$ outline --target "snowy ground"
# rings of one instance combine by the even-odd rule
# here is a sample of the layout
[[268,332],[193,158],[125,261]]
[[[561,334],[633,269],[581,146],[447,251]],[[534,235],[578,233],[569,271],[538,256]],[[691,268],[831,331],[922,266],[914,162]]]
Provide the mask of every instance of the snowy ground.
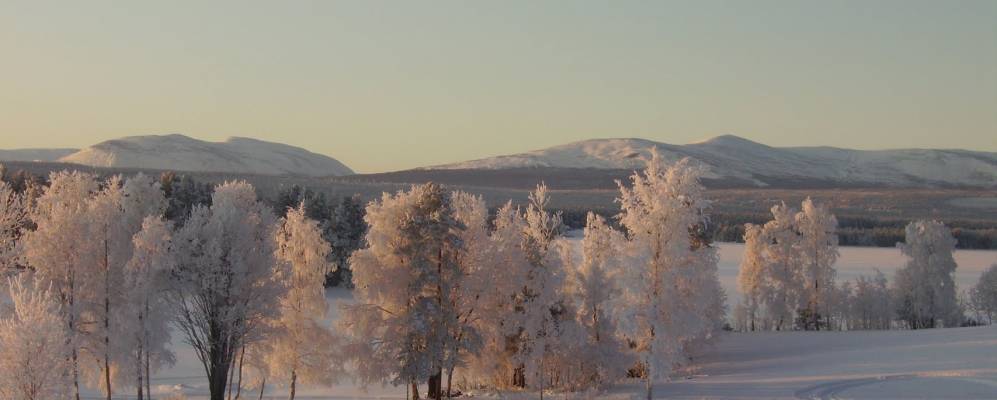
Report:
[[[672,382],[655,385],[655,398],[700,399],[789,399],[795,398],[914,399],[962,398],[967,399],[997,399],[997,326],[915,331],[738,333],[726,335],[717,346],[698,357],[694,367],[675,376]],[[192,351],[178,336],[173,338],[178,360],[177,365],[154,375],[153,390],[157,398],[176,392],[183,392],[190,400],[207,398],[207,385],[202,368]],[[841,248],[842,255],[837,265],[839,280],[871,273],[871,268],[878,267],[889,277],[906,261],[896,249],[870,248]],[[298,390],[298,399],[405,399],[405,389],[401,387],[373,387],[365,391],[347,381],[332,388],[305,387]],[[983,269],[997,261],[997,251],[961,251],[954,254],[959,265],[955,279],[961,290],[975,283]],[[725,243],[720,246],[720,270],[722,282],[733,304],[738,298],[735,281],[743,245]],[[597,398],[628,399],[642,394],[642,384],[619,384]],[[335,311],[339,303],[350,300],[349,291],[335,290],[329,292],[331,310]],[[270,387],[264,396],[267,400],[287,398],[285,389]],[[535,394],[504,395],[484,397],[536,398]],[[550,398],[580,398],[580,395],[550,394]],[[88,399],[103,398],[93,391],[86,391]],[[255,399],[259,393],[244,393],[242,398]],[[132,398],[131,388],[119,398]]]

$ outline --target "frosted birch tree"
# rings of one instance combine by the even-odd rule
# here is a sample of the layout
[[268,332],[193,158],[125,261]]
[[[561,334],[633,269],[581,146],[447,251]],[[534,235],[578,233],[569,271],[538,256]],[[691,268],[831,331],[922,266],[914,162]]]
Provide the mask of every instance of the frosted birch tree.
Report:
[[620,379],[633,364],[626,345],[618,335],[616,314],[612,308],[612,301],[623,292],[616,281],[621,269],[621,258],[617,251],[625,242],[621,233],[608,226],[604,218],[589,211],[586,218],[586,224],[581,242],[581,260],[575,261],[573,255],[567,253],[565,264],[573,266],[568,273],[568,285],[567,294],[575,304],[576,318],[584,333],[575,347],[577,364],[561,366],[564,370],[571,371],[579,378],[575,385],[575,389],[604,386]]
[[[125,280],[126,266],[132,258],[134,248],[133,238],[142,228],[143,220],[148,216],[160,217],[165,210],[166,200],[157,182],[142,173],[125,181],[119,176],[112,177],[104,183],[102,189],[89,200],[87,209],[88,233],[77,240],[90,241],[93,254],[78,261],[91,265],[87,268],[92,272],[92,290],[86,292],[84,297],[87,301],[88,313],[95,317],[85,336],[87,352],[95,362],[96,368],[88,369],[88,375],[104,392],[108,400],[112,397],[114,379],[121,383],[138,382],[127,379],[131,374],[121,374],[121,368],[136,344],[129,340],[137,337],[135,332],[141,330],[137,322],[128,318],[130,300]],[[127,372],[136,372],[133,368]]]
[[170,251],[172,236],[172,224],[157,216],[146,216],[143,221],[141,230],[133,236],[132,242],[134,250],[131,258],[124,268],[124,287],[126,300],[123,325],[125,333],[130,336],[132,347],[126,354],[126,361],[135,380],[138,399],[151,398],[151,386],[150,379],[152,371],[174,363],[175,358],[168,346],[170,342],[169,328],[168,324],[172,315],[164,296],[173,262]]
[[766,244],[765,255],[767,270],[766,274],[772,291],[767,302],[766,309],[770,319],[770,324],[778,331],[792,326],[795,313],[801,306],[805,279],[800,262],[799,250],[800,237],[795,226],[795,210],[787,206],[783,203],[772,207],[773,220],[766,223],[763,227],[762,237]]
[[707,310],[717,303],[719,283],[703,284],[716,279],[717,250],[702,241],[699,233],[707,222],[705,212],[708,202],[703,195],[704,190],[698,181],[703,172],[687,158],[667,168],[657,152],[653,152],[647,168],[631,177],[632,187],[627,187],[620,183],[621,224],[626,228],[630,241],[631,265],[622,276],[623,295],[619,303],[621,326],[628,338],[633,341],[643,366],[647,399],[652,398],[652,383],[659,378],[666,377],[674,364],[680,361],[684,344],[700,335],[709,335],[715,324]]
[[982,273],[977,283],[971,290],[972,302],[976,311],[982,315],[986,315],[986,319],[989,324],[993,324],[995,316],[997,313],[997,264],[994,264]]
[[765,308],[769,301],[772,291],[765,251],[767,244],[762,226],[751,224],[746,224],[744,238],[744,251],[738,271],[737,281],[738,289],[743,294],[742,309],[746,330],[756,331],[756,321],[765,313]]
[[265,358],[274,381],[286,384],[290,392],[289,399],[294,400],[298,383],[329,385],[337,381],[336,358],[334,351],[334,337],[327,327],[321,325],[329,307],[326,301],[324,287],[325,274],[329,269],[327,258],[331,247],[323,238],[317,222],[306,217],[303,204],[287,211],[287,216],[282,220],[276,236],[277,260],[286,264],[282,271],[288,274],[283,277],[287,290],[280,299],[280,316],[274,321],[276,334],[269,342],[271,347]]
[[[822,316],[826,319],[830,318],[832,312],[829,306],[833,299],[835,272],[834,265],[839,255],[838,251],[837,220],[824,205],[815,204],[808,196],[802,203],[800,212],[796,214],[795,219],[796,228],[799,234],[799,253],[805,284],[803,288],[804,298],[812,320],[808,325],[812,326],[815,330],[820,330]],[[825,321],[829,326],[830,320]]]
[[80,262],[95,253],[90,240],[83,240],[89,233],[89,221],[87,215],[89,199],[98,188],[95,175],[64,171],[51,174],[49,186],[39,198],[31,214],[32,221],[36,224],[36,228],[25,235],[23,239],[25,260],[36,272],[36,276],[42,285],[50,285],[60,305],[58,312],[64,325],[67,338],[66,357],[70,362],[70,376],[73,386],[73,398],[79,400],[79,360],[82,335],[86,333],[88,323],[84,317],[84,294],[93,289],[90,284],[91,271],[85,269],[89,264]]
[[894,285],[899,316],[911,329],[934,328],[940,323],[946,326],[955,326],[961,318],[954,279],[954,275],[957,265],[953,257],[956,241],[948,227],[941,222],[921,220],[909,223],[905,229],[905,243],[900,245],[901,252],[910,258],[905,266],[895,274]]
[[548,210],[549,198],[546,185],[541,184],[529,195],[529,203],[524,214],[524,228],[522,240],[522,247],[528,263],[523,287],[518,299],[523,311],[518,322],[521,331],[517,357],[523,368],[524,383],[539,389],[541,399],[543,398],[546,368],[544,362],[557,344],[556,329],[557,318],[563,314],[564,305],[560,296],[564,283],[564,272],[558,250],[552,246],[563,230],[561,215]]
[[278,278],[283,272],[279,271],[281,264],[276,262],[274,240],[276,220],[268,206],[258,201],[253,186],[244,182],[227,182],[216,187],[210,207],[195,205],[184,225],[175,232],[172,249],[176,264],[172,273],[169,299],[176,312],[176,325],[201,362],[209,381],[210,400],[223,400],[236,354],[244,346],[259,338],[267,323],[278,316],[280,306],[273,300],[283,295],[284,287]]
[[522,295],[530,267],[522,244],[526,223],[519,209],[508,202],[498,209],[485,248],[485,254],[482,258],[484,264],[475,278],[481,285],[481,293],[478,299],[477,318],[472,321],[482,338],[482,346],[471,359],[467,367],[471,383],[500,388],[525,386],[522,367],[517,356],[520,336],[523,332],[522,319]]
[[69,352],[70,336],[59,309],[60,305],[55,291],[23,275],[8,280],[13,308],[13,314],[0,317],[0,398],[12,400],[42,400],[68,398],[71,394],[72,375],[70,359],[66,357]]

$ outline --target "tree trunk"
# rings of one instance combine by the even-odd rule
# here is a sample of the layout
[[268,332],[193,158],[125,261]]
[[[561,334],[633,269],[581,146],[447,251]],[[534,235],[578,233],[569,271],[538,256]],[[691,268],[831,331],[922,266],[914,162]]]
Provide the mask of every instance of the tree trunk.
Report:
[[266,379],[265,376],[262,380],[261,384],[260,389],[258,400],[262,400],[265,388]]
[[451,392],[452,384],[452,380],[453,376],[454,368],[455,367],[451,366],[448,371],[447,378],[446,395],[448,399],[452,398],[452,390]]
[[434,375],[430,376],[427,382],[428,386],[427,391],[427,398],[429,399],[440,400],[442,397],[442,370],[438,369]]
[[[136,365],[137,367],[137,400],[144,400],[143,392],[144,388],[143,379],[143,353],[142,349],[143,349],[142,343],[139,343],[137,351],[138,361]],[[140,324],[141,322],[141,315],[140,318]]]
[[235,400],[239,399],[241,395],[241,386],[243,371],[243,364],[245,352],[245,348],[243,344],[240,350],[240,356],[238,370],[238,380],[236,392]]
[[75,396],[75,400],[80,400],[79,378],[78,359],[78,355],[77,350],[74,345],[72,350],[72,354],[73,374],[73,381]]
[[225,400],[225,396],[227,387],[228,370],[218,355],[214,355],[210,361],[212,363],[208,366],[211,370],[209,376],[209,386],[210,400]]
[[145,371],[146,381],[145,379],[146,387],[146,399],[152,400],[151,393],[151,385],[150,364],[151,364],[149,352],[147,350],[145,353]]
[[294,400],[296,392],[296,380],[297,378],[296,371],[292,369],[291,372],[290,385],[290,389],[289,400]]
[[109,339],[110,299],[110,287],[109,271],[108,248],[108,241],[106,237],[106,226],[105,229],[104,252],[103,260],[104,264],[105,291],[104,296],[104,314],[103,318],[104,330],[104,370],[106,390],[106,400],[112,400],[112,390],[109,366]]
[[646,400],[652,400],[652,389],[653,385],[652,384],[651,371],[650,362],[648,362],[646,366],[645,375],[646,396]]
[[418,387],[417,383],[413,380],[412,382],[411,380],[412,399],[415,400],[419,400],[420,398]]

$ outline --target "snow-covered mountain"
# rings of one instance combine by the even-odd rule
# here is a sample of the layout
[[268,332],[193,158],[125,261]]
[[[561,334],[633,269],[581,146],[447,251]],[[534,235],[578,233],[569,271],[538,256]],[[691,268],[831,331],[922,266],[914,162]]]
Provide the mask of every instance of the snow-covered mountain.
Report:
[[283,144],[240,137],[232,137],[223,142],[208,142],[177,134],[163,135],[133,136],[102,142],[62,157],[58,161],[101,167],[140,168],[186,171],[230,172],[269,175],[337,176],[353,174],[352,170],[337,160],[327,156],[310,152],[304,149]]
[[708,178],[740,181],[759,186],[784,185],[795,182],[820,182],[835,185],[944,186],[961,186],[997,188],[997,153],[960,150],[926,149],[856,150],[828,147],[773,147],[731,135],[724,135],[700,142],[683,145],[675,145],[640,139],[598,139],[582,141],[525,153],[488,158],[425,168],[430,169],[485,169],[494,170],[524,168],[545,168],[630,169],[641,168],[649,157],[651,148],[656,148],[666,160],[674,161],[688,156],[708,166]]
[[33,161],[50,162],[55,161],[61,158],[78,151],[78,149],[64,148],[47,149],[41,148],[36,149],[22,149],[0,150],[0,161]]

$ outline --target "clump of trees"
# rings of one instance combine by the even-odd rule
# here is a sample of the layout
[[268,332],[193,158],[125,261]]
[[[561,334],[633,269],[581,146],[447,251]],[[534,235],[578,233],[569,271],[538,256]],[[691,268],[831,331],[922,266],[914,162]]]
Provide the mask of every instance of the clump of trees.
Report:
[[[748,224],[745,235],[745,253],[738,276],[738,285],[745,298],[734,310],[735,327],[741,330],[824,329],[886,329],[897,328],[918,329],[960,325],[964,319],[965,305],[958,300],[954,279],[956,264],[953,257],[956,242],[949,228],[937,221],[914,221],[905,228],[905,241],[899,245],[901,253],[910,258],[905,267],[898,271],[889,286],[885,276],[877,270],[872,276],[861,276],[853,281],[836,284],[833,264],[837,257],[834,215],[806,199],[799,213],[780,204],[772,209],[773,220],[761,226]],[[986,303],[978,293],[975,288],[970,294],[970,305]]]
[[139,399],[150,398],[150,374],[174,361],[167,324],[172,322],[186,341],[192,345],[208,376],[211,399],[225,399],[226,391],[241,390],[241,382],[232,383],[247,348],[257,343],[268,343],[265,360],[276,382],[330,382],[337,375],[337,358],[331,352],[332,332],[318,322],[325,310],[323,282],[330,245],[322,238],[317,222],[307,219],[299,207],[280,220],[257,197],[252,185],[242,182],[223,183],[210,191],[210,199],[202,198],[203,185],[166,175],[157,180],[141,174],[125,179],[117,175],[103,180],[89,173],[55,172],[39,190],[17,192],[5,183],[0,183],[0,255],[6,275],[18,274],[10,285],[14,310],[0,319],[0,337],[4,350],[0,356],[0,375],[17,379],[18,385],[4,385],[4,398],[79,398],[80,385],[101,389],[107,398],[130,386]]
[[745,253],[739,270],[738,285],[745,298],[738,311],[746,329],[779,330],[797,328],[809,330],[818,330],[831,325],[835,306],[834,263],[838,256],[838,244],[835,232],[837,225],[835,217],[824,207],[807,198],[803,201],[801,212],[781,204],[772,208],[773,219],[761,226],[750,224],[746,225],[745,242]]
[[367,207],[367,246],[351,257],[357,303],[347,308],[340,324],[349,337],[346,352],[363,384],[386,383],[409,386],[417,398],[420,382],[426,382],[430,399],[450,394],[454,375],[461,374],[464,387],[531,388],[543,396],[546,390],[582,390],[610,384],[630,373],[645,379],[650,397],[651,383],[686,361],[690,352],[708,342],[721,329],[725,302],[716,272],[717,252],[705,235],[707,203],[699,179],[701,172],[686,160],[669,167],[656,155],[645,171],[633,177],[631,186],[621,185],[619,221],[627,231],[615,231],[598,215],[588,214],[580,251],[562,238],[563,226],[560,214],[549,210],[549,193],[544,185],[537,186],[524,210],[509,203],[498,210],[491,225],[481,197],[449,191],[431,183],[376,200]]

